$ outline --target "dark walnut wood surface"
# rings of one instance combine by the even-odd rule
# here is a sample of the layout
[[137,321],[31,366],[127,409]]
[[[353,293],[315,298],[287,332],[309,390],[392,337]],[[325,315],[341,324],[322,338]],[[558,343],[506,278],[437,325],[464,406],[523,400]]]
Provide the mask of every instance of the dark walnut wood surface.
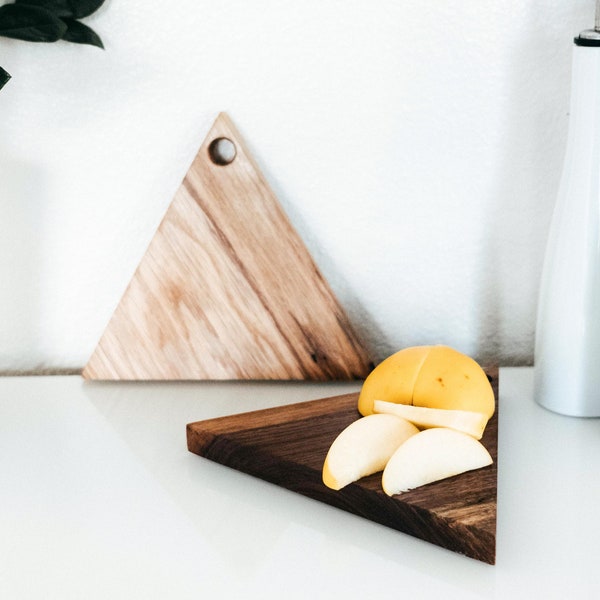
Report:
[[[329,447],[340,431],[360,416],[357,410],[357,393],[333,397],[192,423],[187,426],[188,449],[192,452],[219,463],[451,550],[491,564],[495,563],[498,410],[489,422],[481,441],[494,459],[493,465],[436,482],[390,498],[381,488],[381,473],[364,478],[338,491],[331,490],[322,483],[321,470]],[[487,369],[494,389],[498,409],[498,371]]]

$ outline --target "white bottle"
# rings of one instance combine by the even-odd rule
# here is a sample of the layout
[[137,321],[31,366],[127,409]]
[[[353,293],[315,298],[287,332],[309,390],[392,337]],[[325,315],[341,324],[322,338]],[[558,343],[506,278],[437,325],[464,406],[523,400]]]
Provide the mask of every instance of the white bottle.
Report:
[[569,132],[563,173],[549,234],[539,298],[535,351],[535,399],[541,405],[555,412],[573,416],[600,416],[600,33],[590,29],[576,38],[574,48]]

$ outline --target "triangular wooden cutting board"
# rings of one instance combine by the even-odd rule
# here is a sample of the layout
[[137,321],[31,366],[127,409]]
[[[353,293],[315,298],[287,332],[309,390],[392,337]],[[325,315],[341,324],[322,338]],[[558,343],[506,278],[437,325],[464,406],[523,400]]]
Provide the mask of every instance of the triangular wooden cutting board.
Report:
[[[359,417],[356,393],[187,424],[187,446],[191,452],[315,499],[462,554],[491,564],[495,562],[497,480],[497,460],[498,410],[489,422],[481,441],[495,461],[490,466],[436,482],[390,498],[381,489],[381,473],[364,478],[338,491],[331,490],[322,483],[321,472],[328,449],[339,432]],[[498,371],[488,369],[498,407]]]
[[[288,219],[228,116],[220,113],[197,154],[83,373],[86,379],[158,380],[163,379],[308,379],[319,380],[364,378],[373,368],[346,315]],[[223,138],[234,143],[236,157],[228,164],[213,156],[211,143]]]

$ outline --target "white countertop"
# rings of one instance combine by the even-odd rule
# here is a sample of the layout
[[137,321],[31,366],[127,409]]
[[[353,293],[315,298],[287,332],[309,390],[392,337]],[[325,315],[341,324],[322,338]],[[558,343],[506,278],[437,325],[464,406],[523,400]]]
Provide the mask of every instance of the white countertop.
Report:
[[580,419],[558,416],[536,405],[532,399],[532,369],[503,368],[500,375],[497,565],[487,565],[384,527],[201,458],[186,451],[185,426],[188,422],[359,390],[359,384],[199,383],[88,383],[77,377],[0,377],[0,599],[89,599],[286,598],[402,598],[412,593],[414,598],[599,598],[600,585],[600,419]]

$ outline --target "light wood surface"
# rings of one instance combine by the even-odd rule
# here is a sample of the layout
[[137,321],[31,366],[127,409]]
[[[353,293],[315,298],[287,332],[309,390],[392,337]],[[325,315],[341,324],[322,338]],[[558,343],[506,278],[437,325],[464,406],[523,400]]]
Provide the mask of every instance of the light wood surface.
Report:
[[[339,396],[191,423],[187,427],[187,443],[190,451],[214,461],[446,548],[491,564],[495,563],[496,537],[498,409],[488,423],[481,441],[494,459],[492,465],[433,483],[390,498],[381,489],[381,472],[362,479],[338,491],[331,490],[322,483],[322,468],[328,449],[341,430],[361,416],[357,409],[358,393]],[[489,369],[489,374],[498,407],[498,369]]]
[[[163,379],[307,379],[320,380],[364,378],[373,367],[347,316],[290,223],[228,116],[220,114],[200,149],[82,375],[88,379],[158,380]],[[230,164],[217,164],[211,157],[209,146],[220,137],[233,141],[236,156]]]

